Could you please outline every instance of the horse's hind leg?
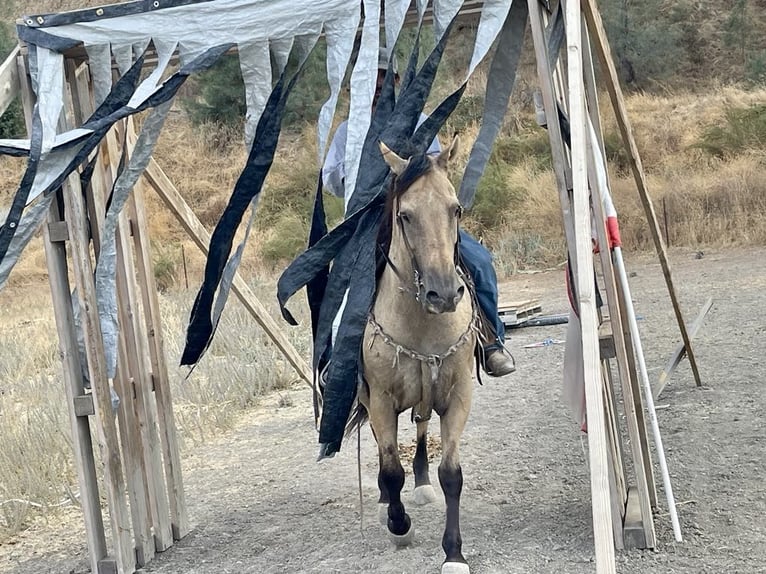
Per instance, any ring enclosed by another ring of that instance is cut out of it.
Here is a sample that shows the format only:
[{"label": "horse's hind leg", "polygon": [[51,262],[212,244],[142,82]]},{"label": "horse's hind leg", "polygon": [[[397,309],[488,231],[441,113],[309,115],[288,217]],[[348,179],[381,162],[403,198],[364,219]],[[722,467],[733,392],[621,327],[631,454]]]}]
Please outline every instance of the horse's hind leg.
[{"label": "horse's hind leg", "polygon": [[460,502],[463,480],[459,457],[459,443],[468,415],[470,407],[470,389],[468,396],[460,400],[460,396],[454,397],[447,410],[441,417],[442,458],[438,471],[440,483],[445,496],[446,504],[446,523],[442,543],[446,558],[442,568],[442,574],[469,574],[470,570],[465,559],[462,554],[462,541],[459,522]]},{"label": "horse's hind leg", "polygon": [[387,526],[390,537],[395,544],[402,546],[410,544],[413,537],[410,517],[406,513],[401,498],[401,493],[405,480],[405,474],[399,458],[397,436],[397,415],[390,401],[374,395],[371,398],[370,420],[373,427],[378,445],[380,465],[379,469],[378,482],[381,493],[381,500],[387,493],[388,499],[388,515]]},{"label": "horse's hind leg", "polygon": [[413,492],[413,502],[417,505],[425,505],[436,501],[436,493],[430,481],[428,456],[427,447],[428,421],[422,421],[417,423],[417,443],[415,456],[413,462],[413,468],[415,480],[415,488]]}]

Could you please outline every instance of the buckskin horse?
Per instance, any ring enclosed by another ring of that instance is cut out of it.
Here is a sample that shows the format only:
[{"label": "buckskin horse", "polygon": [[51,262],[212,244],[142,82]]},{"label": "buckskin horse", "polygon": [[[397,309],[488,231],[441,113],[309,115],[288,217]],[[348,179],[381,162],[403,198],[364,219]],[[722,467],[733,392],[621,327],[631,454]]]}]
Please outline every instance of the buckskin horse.
[{"label": "buckskin horse", "polygon": [[384,268],[378,280],[376,296],[364,335],[363,358],[364,376],[360,385],[357,423],[368,414],[379,452],[380,517],[394,543],[400,546],[411,544],[414,529],[400,497],[406,477],[399,456],[397,435],[399,415],[410,408],[417,427],[417,444],[413,467],[415,479],[414,503],[424,504],[436,500],[436,494],[430,483],[426,445],[428,424],[432,411],[440,416],[442,455],[438,471],[439,481],[446,500],[446,521],[442,544],[446,557],[441,569],[442,574],[468,574],[470,570],[463,555],[459,519],[459,509],[463,479],[459,456],[459,443],[471,406],[473,381],[472,375],[477,329],[476,307],[470,294],[468,276],[460,269],[458,251],[458,231],[462,208],[447,175],[447,163],[455,157],[458,141],[456,137],[450,146],[436,157],[416,156],[403,159],[381,142],[380,148],[394,176],[386,207],[389,236],[383,249]]}]

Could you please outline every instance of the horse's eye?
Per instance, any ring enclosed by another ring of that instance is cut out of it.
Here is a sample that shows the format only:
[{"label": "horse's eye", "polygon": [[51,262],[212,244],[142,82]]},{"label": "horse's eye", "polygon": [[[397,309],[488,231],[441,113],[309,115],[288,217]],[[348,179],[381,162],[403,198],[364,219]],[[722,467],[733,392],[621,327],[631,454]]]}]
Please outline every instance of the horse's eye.
[{"label": "horse's eye", "polygon": [[399,212],[397,216],[402,222],[408,223],[410,222],[410,218],[408,214],[404,212]]}]

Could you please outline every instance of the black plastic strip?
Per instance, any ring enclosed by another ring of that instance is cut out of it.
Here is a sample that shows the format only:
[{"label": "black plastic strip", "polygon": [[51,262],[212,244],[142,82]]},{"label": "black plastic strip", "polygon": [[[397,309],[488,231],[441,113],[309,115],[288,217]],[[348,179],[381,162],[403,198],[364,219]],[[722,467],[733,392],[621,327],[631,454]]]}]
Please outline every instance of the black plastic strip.
[{"label": "black plastic strip", "polygon": [[32,28],[41,28],[61,26],[71,24],[92,22],[112,18],[142,14],[168,8],[179,7],[213,1],[215,0],[139,0],[128,2],[85,9],[56,13],[25,15],[22,20],[26,26]]}]

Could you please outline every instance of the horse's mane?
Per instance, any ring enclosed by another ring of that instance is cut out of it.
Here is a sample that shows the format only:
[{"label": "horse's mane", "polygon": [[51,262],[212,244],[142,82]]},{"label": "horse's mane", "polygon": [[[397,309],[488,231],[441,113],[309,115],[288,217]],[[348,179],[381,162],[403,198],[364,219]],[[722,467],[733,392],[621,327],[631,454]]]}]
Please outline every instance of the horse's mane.
[{"label": "horse's mane", "polygon": [[[392,217],[396,202],[412,185],[418,179],[433,171],[433,163],[425,153],[410,155],[410,161],[406,169],[399,175],[394,175],[387,192],[384,210],[384,214],[378,234],[378,243],[383,253],[388,254],[390,246],[392,230]],[[377,277],[380,277],[385,261],[382,257],[378,257]]]}]

